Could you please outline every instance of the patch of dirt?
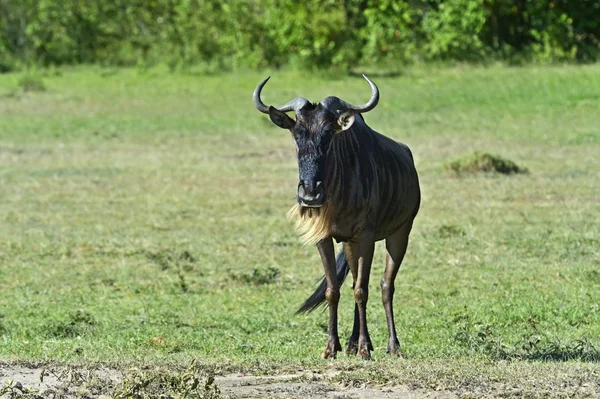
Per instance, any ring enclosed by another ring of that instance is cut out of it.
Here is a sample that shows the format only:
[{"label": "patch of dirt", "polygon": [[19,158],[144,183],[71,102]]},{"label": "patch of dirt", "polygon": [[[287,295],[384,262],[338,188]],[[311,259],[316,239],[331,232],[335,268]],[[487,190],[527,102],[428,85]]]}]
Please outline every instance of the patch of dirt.
[{"label": "patch of dirt", "polygon": [[[327,399],[389,399],[393,398],[412,399],[451,399],[458,398],[454,393],[419,390],[413,390],[405,386],[376,387],[370,386],[348,387],[327,381],[333,376],[309,373],[301,373],[273,376],[251,376],[239,374],[232,374],[214,377],[214,383],[221,398],[270,398],[281,399],[317,397]],[[127,377],[127,372],[113,369],[78,369],[71,367],[30,367],[11,365],[0,365],[0,398],[22,397],[27,398],[74,398],[79,397],[106,399],[114,396],[116,391]],[[164,394],[168,397],[173,397],[167,392],[154,392],[143,397],[157,397]],[[210,397],[215,398],[214,393]],[[200,398],[206,397],[200,394]]]},{"label": "patch of dirt", "polygon": [[108,398],[107,394],[113,390],[116,383],[120,382],[121,373],[114,370],[106,369],[89,370],[66,367],[59,368],[55,367],[39,367],[31,368],[20,366],[0,365],[0,398],[26,397],[35,398],[44,398],[48,397],[59,398],[84,397],[97,398]]},{"label": "patch of dirt", "polygon": [[308,374],[269,376],[268,378],[263,376],[258,377],[254,376],[232,375],[221,377],[216,379],[221,391],[226,397],[237,398],[294,398],[310,398],[315,397],[331,399],[388,399],[392,398],[421,399],[429,398],[450,399],[457,398],[451,393],[434,392],[430,393],[412,390],[405,386],[387,387],[370,387],[366,386],[356,387],[346,387],[328,382],[322,375]]}]

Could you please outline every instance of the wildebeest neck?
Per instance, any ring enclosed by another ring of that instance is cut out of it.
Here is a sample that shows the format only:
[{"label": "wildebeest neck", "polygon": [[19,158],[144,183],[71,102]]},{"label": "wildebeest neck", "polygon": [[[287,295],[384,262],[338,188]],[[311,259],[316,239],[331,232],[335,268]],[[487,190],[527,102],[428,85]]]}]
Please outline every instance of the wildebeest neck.
[{"label": "wildebeest neck", "polygon": [[325,182],[329,197],[336,208],[342,208],[350,209],[358,206],[367,199],[367,196],[374,178],[373,160],[372,158],[375,154],[375,146],[373,132],[364,122],[358,114],[355,123],[351,128],[338,134],[332,139],[327,156],[327,160]]}]

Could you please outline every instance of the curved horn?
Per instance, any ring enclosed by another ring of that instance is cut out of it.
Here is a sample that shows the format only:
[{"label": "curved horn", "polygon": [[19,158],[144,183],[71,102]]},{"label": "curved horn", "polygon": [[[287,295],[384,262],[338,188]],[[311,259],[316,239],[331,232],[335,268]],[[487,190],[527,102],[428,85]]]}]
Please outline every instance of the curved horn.
[{"label": "curved horn", "polygon": [[343,106],[347,108],[347,109],[351,109],[357,112],[361,113],[365,113],[375,108],[378,103],[379,99],[379,91],[377,86],[364,74],[362,74],[363,78],[368,82],[371,88],[372,94],[370,100],[366,103],[362,105],[357,106],[353,105],[341,100]]},{"label": "curved horn", "polygon": [[263,113],[268,113],[268,111],[269,107],[265,105],[262,101],[260,96],[262,89],[266,83],[267,83],[270,78],[270,76],[269,76],[258,85],[255,90],[253,94],[253,100],[254,104],[258,111],[259,111]]},{"label": "curved horn", "polygon": [[[260,112],[268,114],[269,107],[264,104],[261,99],[260,95],[263,88],[270,78],[269,76],[257,86],[253,94],[253,101],[256,108]],[[296,112],[309,103],[309,101],[302,97],[297,97],[282,106],[275,108],[278,110],[283,112],[296,111]]]},{"label": "curved horn", "polygon": [[303,108],[303,107],[309,103],[309,102],[306,98],[300,97],[296,97],[296,98],[292,100],[280,107],[276,107],[277,110],[284,112],[294,111],[296,112]]}]

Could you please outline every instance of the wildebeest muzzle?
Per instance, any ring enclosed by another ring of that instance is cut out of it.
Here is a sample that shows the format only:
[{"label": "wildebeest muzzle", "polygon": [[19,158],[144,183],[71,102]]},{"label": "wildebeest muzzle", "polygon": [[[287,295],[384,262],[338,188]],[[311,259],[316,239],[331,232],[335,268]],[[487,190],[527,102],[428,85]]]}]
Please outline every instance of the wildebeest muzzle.
[{"label": "wildebeest muzzle", "polygon": [[301,180],[298,186],[298,200],[300,205],[304,207],[320,207],[324,204],[325,200],[325,190],[323,186],[322,181],[313,182]]}]

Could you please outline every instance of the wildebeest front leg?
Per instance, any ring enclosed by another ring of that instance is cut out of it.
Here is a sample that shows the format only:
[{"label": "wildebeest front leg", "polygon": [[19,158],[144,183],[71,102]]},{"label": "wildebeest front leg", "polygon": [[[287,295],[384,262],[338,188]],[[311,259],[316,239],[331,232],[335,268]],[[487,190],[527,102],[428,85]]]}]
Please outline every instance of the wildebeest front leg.
[{"label": "wildebeest front leg", "polygon": [[394,282],[407,248],[409,235],[412,227],[412,221],[405,224],[395,233],[386,239],[386,251],[387,249],[385,274],[381,281],[382,297],[383,304],[385,311],[388,330],[388,340],[387,353],[393,355],[402,356],[399,341],[397,337],[394,320],[393,308]]},{"label": "wildebeest front leg", "polygon": [[372,347],[367,327],[367,320],[366,313],[368,297],[368,289],[370,272],[375,244],[373,234],[363,234],[360,240],[358,263],[354,292],[355,301],[358,309],[359,329],[359,334],[357,352],[357,356],[366,359],[370,359],[370,351]]},{"label": "wildebeest front leg", "polygon": [[[360,246],[359,243],[344,242],[344,252],[352,274],[353,280],[352,289],[356,288],[356,283],[358,271],[358,262]],[[358,343],[360,332],[360,321],[358,304],[355,303],[353,328],[351,336],[348,341],[348,345],[346,351],[347,355],[356,355],[358,351]],[[369,338],[368,349],[373,351],[373,347]]]},{"label": "wildebeest front leg", "polygon": [[339,284],[337,280],[335,256],[333,242],[330,237],[319,242],[317,245],[323,264],[325,277],[327,283],[326,298],[329,309],[329,334],[327,346],[322,355],[323,358],[336,357],[338,351],[342,351],[338,333],[338,322],[337,318],[338,304],[340,296]]}]

